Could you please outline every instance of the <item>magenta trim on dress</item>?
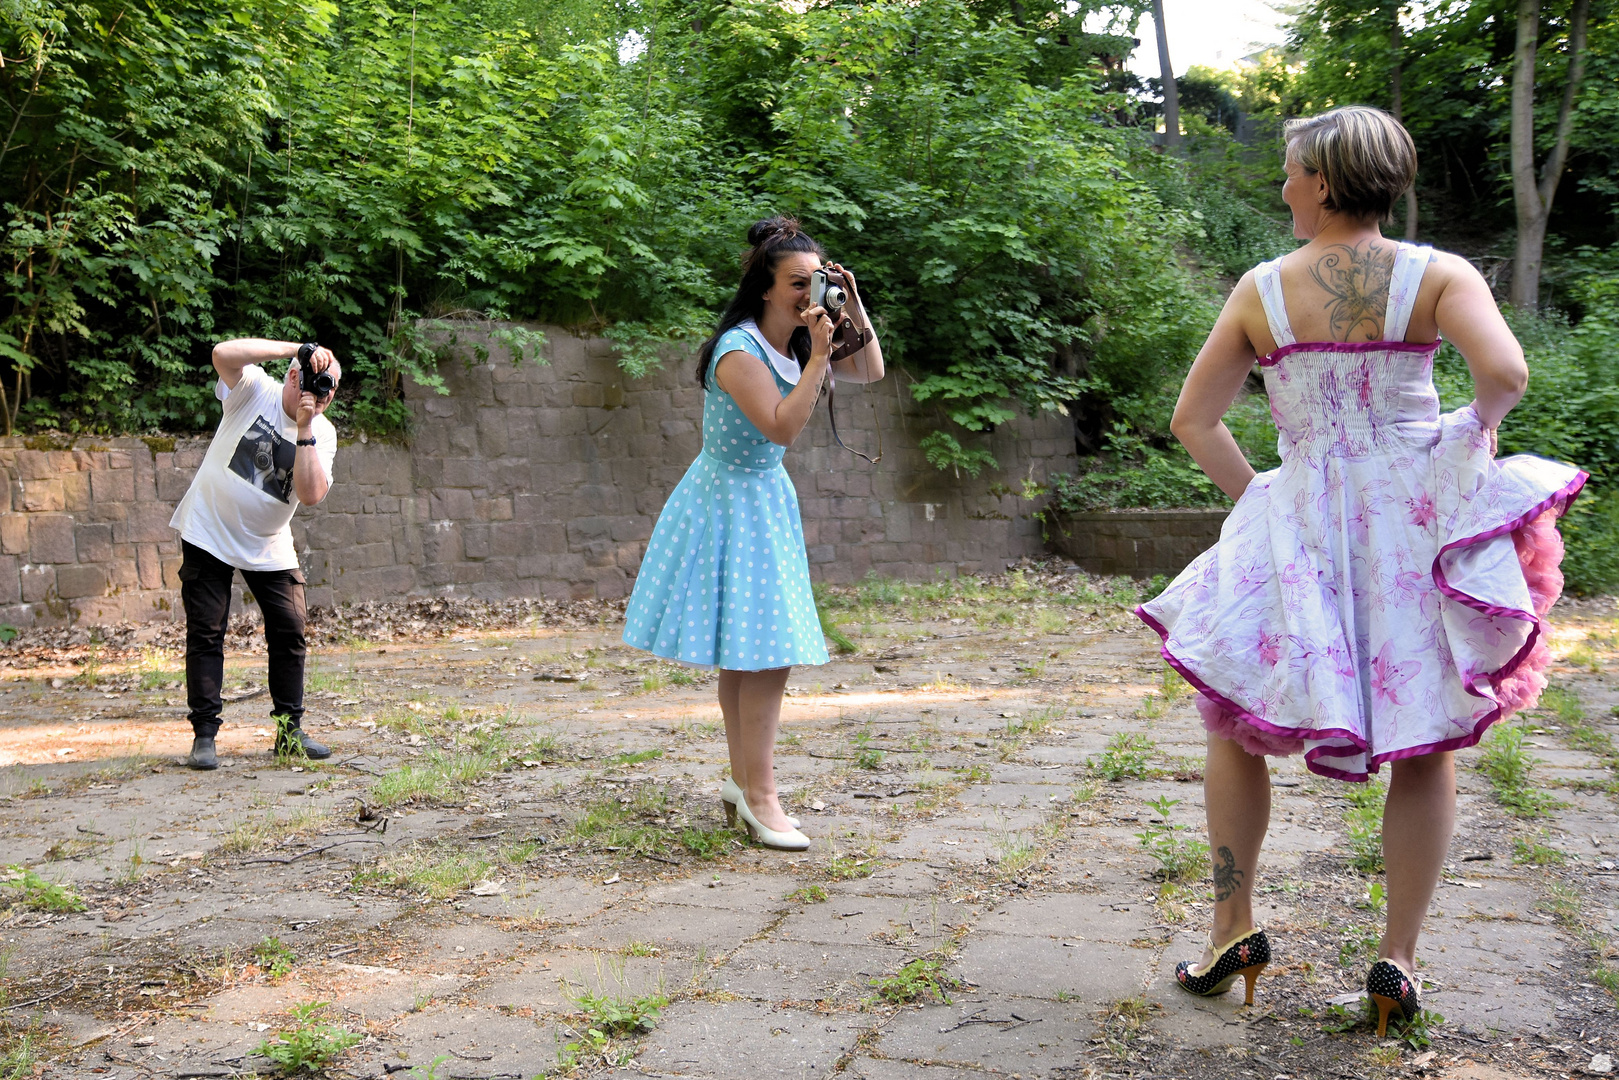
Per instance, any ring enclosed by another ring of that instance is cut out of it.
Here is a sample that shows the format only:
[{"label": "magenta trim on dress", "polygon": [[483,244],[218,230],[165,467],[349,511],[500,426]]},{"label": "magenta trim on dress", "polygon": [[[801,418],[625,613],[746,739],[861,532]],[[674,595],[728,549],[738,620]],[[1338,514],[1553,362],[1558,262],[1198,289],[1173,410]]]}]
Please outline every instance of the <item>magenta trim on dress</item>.
[{"label": "magenta trim on dress", "polygon": [[[1245,722],[1266,732],[1283,737],[1313,741],[1325,738],[1338,738],[1346,740],[1357,750],[1364,752],[1370,748],[1362,737],[1345,729],[1288,728],[1275,724],[1260,717],[1216,691],[1204,681],[1188,666],[1173,655],[1168,648],[1168,630],[1142,607],[1138,606],[1134,613],[1163,638],[1165,643],[1160,650],[1161,656],[1198,691]],[[1315,751],[1308,751],[1305,755],[1307,762]],[[1322,751],[1331,749],[1322,747],[1315,750]]]},{"label": "magenta trim on dress", "polygon": [[[1526,643],[1497,671],[1467,676],[1462,682],[1467,692],[1485,699],[1475,683],[1483,677],[1493,689],[1517,670],[1531,653],[1540,636],[1540,618],[1533,613],[1490,604],[1457,590],[1446,581],[1439,561],[1446,552],[1515,532],[1555,507],[1562,516],[1581,491],[1590,474],[1580,471],[1574,480],[1521,515],[1482,533],[1456,540],[1442,547],[1433,562],[1433,581],[1445,596],[1487,615],[1514,618],[1532,623]],[[1315,742],[1341,738],[1363,754],[1370,748],[1364,739],[1343,729],[1286,728],[1267,721],[1216,691],[1169,651],[1167,628],[1139,605],[1134,614],[1162,637],[1161,656],[1198,691],[1246,723],[1273,734]],[[1303,754],[1308,769],[1316,774],[1348,782],[1367,782],[1383,763],[1475,746],[1501,716],[1504,706],[1498,703],[1466,733],[1449,739],[1369,756],[1367,772],[1357,774],[1318,763],[1320,757],[1342,755],[1343,746],[1315,746]]]},{"label": "magenta trim on dress", "polygon": [[1296,342],[1281,346],[1258,362],[1265,367],[1272,366],[1285,357],[1299,351],[1326,351],[1355,353],[1385,351],[1401,351],[1419,353],[1437,350],[1442,341],[1437,340],[1430,343],[1414,343],[1383,341],[1361,342]]}]

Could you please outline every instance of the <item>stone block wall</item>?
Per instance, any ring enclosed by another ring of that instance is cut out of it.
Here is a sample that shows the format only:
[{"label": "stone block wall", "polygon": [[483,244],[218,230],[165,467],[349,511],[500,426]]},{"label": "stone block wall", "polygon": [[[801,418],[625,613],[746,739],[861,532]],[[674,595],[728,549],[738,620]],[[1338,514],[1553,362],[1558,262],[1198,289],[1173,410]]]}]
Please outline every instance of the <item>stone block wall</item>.
[{"label": "stone block wall", "polygon": [[[619,370],[609,342],[547,327],[546,364],[511,365],[497,345],[490,363],[450,361],[442,368],[450,395],[406,386],[415,419],[409,444],[348,442],[337,453],[334,486],[322,505],[294,516],[294,536],[309,582],[310,606],[428,594],[479,597],[615,598],[628,594],[661,506],[701,447],[702,396],[684,351],[644,378],[630,379]],[[983,440],[1002,467],[976,479],[943,474],[927,463],[916,444],[941,422],[935,409],[912,400],[904,372],[892,372],[882,384],[838,387],[839,429],[848,444],[871,453],[881,439],[883,458],[873,467],[833,443],[824,402],[785,460],[798,492],[814,578],[849,583],[871,572],[914,579],[996,568],[1045,548],[1032,504],[1015,494],[1025,482],[1075,467],[1073,437],[1065,416],[1019,417]],[[0,438],[0,620],[18,625],[174,618],[177,605],[178,538],[166,524],[207,449],[207,439],[82,439],[58,443]]]},{"label": "stone block wall", "polygon": [[1228,512],[1221,510],[1168,510],[1083,513],[1068,515],[1054,522],[1049,529],[1052,547],[1092,573],[1148,578],[1160,574],[1173,576],[1217,541]]}]

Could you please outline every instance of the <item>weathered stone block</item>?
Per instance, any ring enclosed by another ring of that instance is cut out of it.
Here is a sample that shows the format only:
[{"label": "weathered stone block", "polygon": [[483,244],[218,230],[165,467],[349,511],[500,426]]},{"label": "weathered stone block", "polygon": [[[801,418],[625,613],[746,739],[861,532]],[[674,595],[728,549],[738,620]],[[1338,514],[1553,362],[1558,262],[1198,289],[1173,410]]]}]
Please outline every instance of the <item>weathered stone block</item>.
[{"label": "weathered stone block", "polygon": [[110,587],[116,590],[131,590],[139,587],[138,569],[134,560],[126,558],[122,559],[116,558],[103,564],[107,572],[107,577]]},{"label": "weathered stone block", "polygon": [[135,475],[133,469],[127,467],[127,455],[125,455],[126,467],[118,469],[108,469],[98,470],[90,474],[91,496],[96,503],[122,502],[132,502],[135,496]]},{"label": "weathered stone block", "polygon": [[432,492],[429,516],[436,520],[463,521],[473,520],[476,516],[474,496],[470,491],[459,488],[442,488]]},{"label": "weathered stone block", "polygon": [[30,544],[30,560],[35,563],[72,563],[77,561],[73,518],[65,514],[41,514],[32,517],[29,524]]},{"label": "weathered stone block", "polygon": [[35,513],[61,511],[65,506],[62,482],[57,477],[48,479],[23,479],[22,484],[22,495],[21,506],[24,511]]},{"label": "weathered stone block", "polygon": [[0,604],[13,604],[22,601],[22,596],[19,563],[14,555],[0,555]]},{"label": "weathered stone block", "polygon": [[28,551],[29,543],[29,517],[21,513],[0,514],[0,553],[11,554],[22,554]]},{"label": "weathered stone block", "polygon": [[181,586],[179,573],[183,560],[178,556],[171,556],[162,559],[162,575],[163,587],[167,589],[179,590]]},{"label": "weathered stone block", "polygon": [[174,538],[176,532],[168,525],[173,513],[173,506],[163,503],[138,503],[130,507],[128,521],[129,536],[119,541],[136,543],[168,541]]},{"label": "weathered stone block", "polygon": [[470,560],[478,560],[487,559],[490,553],[488,526],[480,523],[470,523],[462,527],[462,543],[465,557]]},{"label": "weathered stone block", "polygon": [[162,559],[156,544],[141,544],[136,546],[136,565],[139,587],[145,589],[158,589],[163,587]]},{"label": "weathered stone block", "polygon": [[80,524],[75,527],[74,534],[78,560],[85,563],[94,563],[105,562],[113,558],[113,527],[109,524]]},{"label": "weathered stone block", "polygon": [[46,601],[55,596],[56,567],[51,565],[30,564],[20,567],[20,590],[23,602],[38,603]]}]

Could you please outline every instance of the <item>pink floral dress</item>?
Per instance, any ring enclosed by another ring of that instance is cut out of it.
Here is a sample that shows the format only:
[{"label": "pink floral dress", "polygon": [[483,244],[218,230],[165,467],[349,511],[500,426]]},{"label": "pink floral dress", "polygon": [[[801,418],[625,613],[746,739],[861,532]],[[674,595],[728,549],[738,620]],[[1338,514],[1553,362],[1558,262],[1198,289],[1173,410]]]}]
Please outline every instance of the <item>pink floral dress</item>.
[{"label": "pink floral dress", "polygon": [[1538,700],[1549,661],[1542,618],[1561,591],[1562,543],[1554,524],[1582,487],[1587,475],[1573,466],[1524,455],[1495,461],[1478,417],[1470,406],[1441,416],[1431,368],[1439,343],[1413,344],[1403,340],[1430,250],[1402,243],[1392,280],[1383,341],[1363,343],[1295,342],[1282,300],[1278,259],[1256,268],[1258,288],[1278,349],[1261,362],[1279,438],[1282,465],[1255,477],[1223,525],[1220,541],[1136,613],[1164,638],[1162,654],[1198,691],[1204,725],[1258,755],[1304,752],[1309,770],[1342,780],[1365,781],[1383,762],[1474,745],[1492,722]]}]

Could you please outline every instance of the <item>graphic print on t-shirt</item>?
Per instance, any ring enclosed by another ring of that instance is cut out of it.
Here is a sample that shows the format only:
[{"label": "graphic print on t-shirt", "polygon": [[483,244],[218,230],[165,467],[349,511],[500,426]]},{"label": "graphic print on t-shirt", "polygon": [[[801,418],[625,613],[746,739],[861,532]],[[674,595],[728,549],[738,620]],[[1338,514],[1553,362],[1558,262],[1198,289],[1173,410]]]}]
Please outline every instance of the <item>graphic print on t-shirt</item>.
[{"label": "graphic print on t-shirt", "polygon": [[269,424],[261,415],[244,434],[229,463],[230,470],[282,503],[289,502],[292,489],[296,447]]}]

